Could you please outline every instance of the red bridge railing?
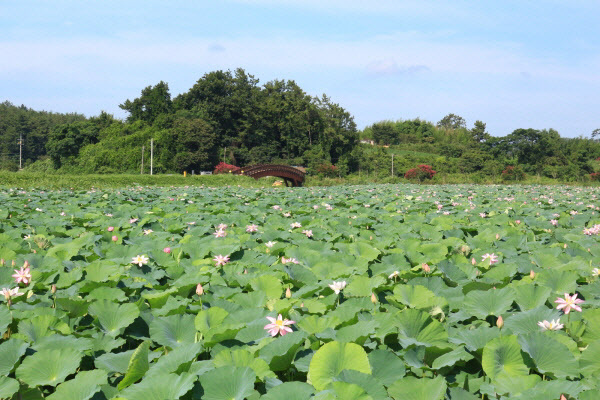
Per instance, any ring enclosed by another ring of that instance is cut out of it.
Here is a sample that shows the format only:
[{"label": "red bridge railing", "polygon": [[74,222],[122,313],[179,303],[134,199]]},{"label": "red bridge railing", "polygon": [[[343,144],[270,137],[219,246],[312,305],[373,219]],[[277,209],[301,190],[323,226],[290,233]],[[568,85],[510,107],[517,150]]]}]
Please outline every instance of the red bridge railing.
[{"label": "red bridge railing", "polygon": [[287,165],[273,164],[258,164],[241,168],[240,170],[234,173],[247,176],[257,179],[268,176],[273,176],[285,179],[284,180],[287,187],[290,184],[295,187],[302,186],[305,179],[305,172],[301,169]]}]

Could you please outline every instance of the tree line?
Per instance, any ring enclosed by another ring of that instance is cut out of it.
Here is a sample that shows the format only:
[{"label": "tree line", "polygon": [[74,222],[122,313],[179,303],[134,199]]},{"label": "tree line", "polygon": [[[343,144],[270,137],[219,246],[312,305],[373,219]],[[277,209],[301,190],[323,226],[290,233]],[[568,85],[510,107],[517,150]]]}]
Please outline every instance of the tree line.
[{"label": "tree line", "polygon": [[161,82],[143,89],[139,97],[125,101],[119,106],[129,114],[125,121],[103,112],[89,119],[82,115],[41,112],[7,102],[0,104],[0,169],[18,170],[19,139],[23,137],[22,158],[27,169],[73,173],[139,173],[142,157],[148,160],[152,138],[154,172],[159,173],[211,170],[221,161],[240,166],[258,163],[281,163],[307,166],[310,172],[340,176],[355,172],[387,176],[392,172],[391,155],[396,155],[393,174],[398,176],[419,163],[427,163],[440,172],[498,176],[508,166],[517,166],[527,173],[565,180],[578,179],[597,171],[600,154],[600,130],[593,131],[591,138],[563,138],[553,129],[518,129],[503,137],[490,136],[483,121],[476,121],[470,129],[462,117],[451,113],[435,124],[419,119],[377,122],[358,132],[352,115],[325,95],[318,97],[309,96],[292,80],[274,80],[261,85],[258,79],[241,69],[233,71],[215,71],[207,73],[186,92],[172,97],[167,83]]}]

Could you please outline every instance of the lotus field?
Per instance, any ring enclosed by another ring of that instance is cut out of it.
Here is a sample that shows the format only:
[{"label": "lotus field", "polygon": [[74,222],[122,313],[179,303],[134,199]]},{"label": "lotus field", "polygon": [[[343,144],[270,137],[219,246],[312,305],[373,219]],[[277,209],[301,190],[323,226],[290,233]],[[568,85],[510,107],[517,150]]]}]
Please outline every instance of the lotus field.
[{"label": "lotus field", "polygon": [[131,188],[120,190],[0,190],[0,301],[0,399],[107,399],[152,400],[179,399],[346,400],[527,399],[600,399],[600,215],[599,188],[519,186],[446,186],[382,185],[324,188]]}]

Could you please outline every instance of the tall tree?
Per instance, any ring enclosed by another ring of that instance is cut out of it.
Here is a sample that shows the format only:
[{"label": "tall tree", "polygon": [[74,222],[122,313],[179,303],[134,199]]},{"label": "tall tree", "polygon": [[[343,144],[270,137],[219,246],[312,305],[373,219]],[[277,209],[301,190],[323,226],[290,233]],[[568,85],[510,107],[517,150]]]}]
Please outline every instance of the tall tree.
[{"label": "tall tree", "polygon": [[140,97],[132,101],[128,100],[118,106],[129,113],[128,121],[131,122],[141,120],[152,124],[157,117],[162,114],[173,112],[173,107],[169,90],[168,84],[161,80],[156,86],[149,86],[143,89]]}]

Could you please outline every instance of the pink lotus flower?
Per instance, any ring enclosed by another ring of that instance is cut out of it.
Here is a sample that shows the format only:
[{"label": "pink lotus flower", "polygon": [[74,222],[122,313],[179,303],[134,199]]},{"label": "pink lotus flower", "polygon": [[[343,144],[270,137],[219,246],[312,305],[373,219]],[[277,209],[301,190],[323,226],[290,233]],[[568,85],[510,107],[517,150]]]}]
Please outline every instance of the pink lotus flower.
[{"label": "pink lotus flower", "polygon": [[310,238],[311,237],[313,236],[312,230],[303,230],[302,233],[306,235],[306,236]]},{"label": "pink lotus flower", "polygon": [[431,267],[426,263],[423,263],[421,267],[422,267],[422,268],[425,273],[429,273],[431,271]]},{"label": "pink lotus flower", "polygon": [[292,263],[295,264],[299,264],[299,261],[295,258],[288,258],[282,257],[281,260],[282,264]]},{"label": "pink lotus flower", "polygon": [[293,222],[295,223],[290,224],[291,228],[298,228],[302,227],[301,223],[297,222]]},{"label": "pink lotus flower", "polygon": [[163,250],[164,253],[169,254],[171,253],[171,248],[169,247],[165,247]]},{"label": "pink lotus flower", "polygon": [[226,224],[220,223],[222,224],[218,225],[217,229],[220,230],[224,230],[229,226]]},{"label": "pink lotus flower", "polygon": [[562,324],[560,324],[560,319],[556,319],[558,320],[553,320],[550,322],[546,320],[538,322],[538,326],[539,326],[544,330],[559,330],[563,328],[565,326]]},{"label": "pink lotus flower", "polygon": [[492,265],[498,262],[498,255],[497,257],[494,253],[488,254],[490,253],[487,253],[482,256],[482,262],[488,259],[490,260],[490,265]]},{"label": "pink lotus flower", "polygon": [[274,338],[278,333],[282,336],[292,332],[292,328],[288,327],[296,322],[291,320],[283,319],[280,313],[277,318],[270,317],[266,317],[270,322],[269,324],[265,325],[264,329],[268,331],[268,333]]},{"label": "pink lotus flower", "polygon": [[216,238],[223,237],[227,236],[226,235],[226,232],[223,230],[218,230],[214,232],[213,235],[215,235]]},{"label": "pink lotus flower", "polygon": [[266,246],[266,247],[270,248],[273,247],[276,243],[277,242],[270,241],[265,244]]},{"label": "pink lotus flower", "polygon": [[112,236],[112,241],[114,242],[118,241],[118,237],[115,235]]},{"label": "pink lotus flower", "polygon": [[143,255],[139,255],[137,256],[132,258],[131,264],[138,264],[139,268],[140,267],[148,263],[149,259],[147,256]]},{"label": "pink lotus flower", "polygon": [[215,260],[216,266],[222,266],[229,262],[229,256],[218,255],[217,254],[213,260],[214,262]]},{"label": "pink lotus flower", "polygon": [[108,232],[112,232],[114,231],[114,227],[113,226],[109,226],[107,229]]},{"label": "pink lotus flower", "polygon": [[246,232],[250,233],[257,232],[258,226],[254,224],[253,224],[246,226]]},{"label": "pink lotus flower", "polygon": [[16,279],[15,280],[17,284],[21,283],[21,282],[25,284],[26,285],[30,283],[31,281],[30,267],[21,267],[20,270],[14,270],[15,272],[16,273],[11,276]]},{"label": "pink lotus flower", "polygon": [[552,219],[551,221],[550,219],[550,222],[553,226],[557,226],[558,225],[558,221],[556,219]]},{"label": "pink lotus flower", "polygon": [[129,221],[130,224],[132,224],[138,221],[138,218],[131,218]]},{"label": "pink lotus flower", "polygon": [[569,314],[572,308],[573,309],[580,312],[583,310],[577,304],[584,303],[585,300],[577,299],[578,294],[576,293],[572,296],[565,292],[564,297],[566,298],[559,298],[554,302],[560,304],[556,308],[560,310],[561,308],[565,314]]},{"label": "pink lotus flower", "polygon": [[18,292],[19,288],[17,287],[12,289],[4,288],[3,287],[2,292],[4,296],[7,301],[11,299],[12,298],[17,297],[23,295],[23,293]]},{"label": "pink lotus flower", "polygon": [[196,289],[196,294],[199,296],[203,295],[204,291],[203,286],[199,283],[198,282]]}]

